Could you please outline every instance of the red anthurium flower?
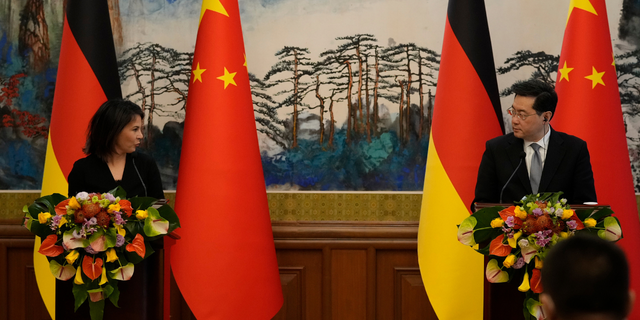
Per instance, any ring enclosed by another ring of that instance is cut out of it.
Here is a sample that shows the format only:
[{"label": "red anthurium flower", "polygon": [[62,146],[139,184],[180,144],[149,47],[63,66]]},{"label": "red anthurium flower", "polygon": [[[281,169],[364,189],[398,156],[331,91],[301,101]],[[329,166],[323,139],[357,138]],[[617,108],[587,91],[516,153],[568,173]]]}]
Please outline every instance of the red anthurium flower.
[{"label": "red anthurium flower", "polygon": [[145,256],[146,250],[143,238],[141,234],[137,234],[131,243],[126,246],[126,250],[130,252],[134,252],[135,251],[140,257],[144,258]]},{"label": "red anthurium flower", "polygon": [[64,251],[63,247],[59,245],[54,245],[57,241],[57,235],[53,234],[48,236],[45,239],[42,243],[38,252],[46,256],[51,257],[55,257],[59,255]]},{"label": "red anthurium flower", "polygon": [[533,269],[530,281],[530,285],[531,289],[534,293],[542,293],[543,289],[541,279],[541,274],[540,269]]},{"label": "red anthurium flower", "polygon": [[493,240],[492,240],[490,244],[490,254],[496,256],[500,257],[504,257],[508,256],[512,249],[510,245],[508,244],[503,244],[504,234],[502,234]]},{"label": "red anthurium flower", "polygon": [[127,217],[131,216],[133,210],[131,206],[131,202],[127,200],[120,200],[119,202],[121,211],[125,213]]},{"label": "red anthurium flower", "polygon": [[88,255],[85,255],[82,264],[82,270],[86,276],[93,280],[94,280],[101,276],[102,272],[103,259],[99,258],[94,259]]},{"label": "red anthurium flower", "polygon": [[506,222],[509,217],[513,217],[514,229],[521,229],[523,224],[523,221],[515,215],[515,206],[511,206],[499,212],[499,214],[502,220]]},{"label": "red anthurium flower", "polygon": [[66,207],[68,204],[70,200],[71,199],[67,199],[62,201],[57,205],[56,204],[55,208],[56,215],[65,215],[67,214],[67,210]]}]

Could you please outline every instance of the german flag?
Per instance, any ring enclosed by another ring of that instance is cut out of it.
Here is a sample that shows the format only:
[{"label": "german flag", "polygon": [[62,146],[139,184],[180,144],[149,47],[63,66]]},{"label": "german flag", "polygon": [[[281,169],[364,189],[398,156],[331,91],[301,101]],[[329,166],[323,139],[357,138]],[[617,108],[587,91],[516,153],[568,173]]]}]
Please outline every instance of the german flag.
[{"label": "german flag", "polygon": [[197,319],[272,319],[281,307],[283,300],[258,142],[238,5],[237,0],[204,0],[194,54],[187,106],[177,188],[175,210],[180,216],[181,228],[176,231],[181,237],[171,249],[171,267],[180,290]]},{"label": "german flag", "polygon": [[490,37],[484,2],[476,0],[449,0],[433,116],[433,122],[429,144],[418,238],[418,254],[420,270],[427,294],[435,312],[439,319],[483,319],[483,293],[484,275],[483,256],[456,241],[457,225],[471,213],[469,207],[474,197],[475,181],[486,141],[502,134],[504,130]]},{"label": "german flag", "polygon": [[[65,14],[61,47],[51,118],[42,188],[42,196],[54,193],[66,194],[68,189],[67,177],[75,161],[83,157],[82,148],[85,144],[86,130],[91,118],[100,105],[109,99],[122,97],[107,0],[68,0]],[[49,269],[49,264],[45,256],[37,252],[40,245],[40,239],[36,237],[34,252],[34,266],[39,289],[51,317],[55,320],[55,280]]]},{"label": "german flag", "polygon": [[[621,225],[624,238],[617,243],[627,254],[631,276],[631,288],[640,293],[640,257],[637,253],[637,249],[640,244],[640,225],[628,150],[625,126],[621,106],[617,75],[606,8],[605,0],[585,0],[583,1],[571,1],[562,47],[556,84],[559,100],[556,112],[551,122],[554,128],[578,136],[587,142],[591,160],[598,202],[604,205],[610,205]],[[640,300],[636,299],[635,305],[629,319],[640,319]]]}]

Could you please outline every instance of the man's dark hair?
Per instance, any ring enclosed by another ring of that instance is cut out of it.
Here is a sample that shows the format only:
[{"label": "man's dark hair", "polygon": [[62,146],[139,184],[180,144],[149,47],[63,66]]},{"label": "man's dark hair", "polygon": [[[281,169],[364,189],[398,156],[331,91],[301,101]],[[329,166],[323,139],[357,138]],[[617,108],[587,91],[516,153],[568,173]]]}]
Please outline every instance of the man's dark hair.
[{"label": "man's dark hair", "polygon": [[130,101],[122,99],[111,99],[102,104],[93,116],[89,124],[86,142],[83,152],[88,155],[93,154],[104,160],[110,154],[115,151],[115,143],[118,136],[123,129],[137,116],[144,118],[144,111],[137,105]]},{"label": "man's dark hair", "polygon": [[542,270],[542,283],[544,292],[550,296],[558,315],[563,318],[571,318],[581,315],[592,313],[608,314],[622,320],[627,316],[629,304],[629,269],[624,252],[617,245],[593,235],[577,235],[559,242],[550,251],[544,261],[544,266]]},{"label": "man's dark hair", "polygon": [[555,115],[555,111],[558,100],[557,94],[552,86],[543,81],[534,79],[523,81],[519,81],[514,84],[511,89],[518,96],[535,97],[533,108],[539,116],[543,112],[549,111],[553,112],[551,118]]}]

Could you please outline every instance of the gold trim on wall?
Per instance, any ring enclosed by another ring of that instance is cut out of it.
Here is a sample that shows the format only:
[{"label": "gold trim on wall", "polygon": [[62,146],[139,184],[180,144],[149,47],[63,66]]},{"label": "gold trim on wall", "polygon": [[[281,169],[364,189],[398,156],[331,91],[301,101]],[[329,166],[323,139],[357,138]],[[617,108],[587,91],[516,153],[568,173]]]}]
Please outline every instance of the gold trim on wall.
[{"label": "gold trim on wall", "polygon": [[[419,221],[422,195],[418,193],[313,193],[301,192],[297,193],[269,192],[267,196],[272,221]],[[40,193],[19,191],[17,192],[0,192],[0,224],[15,223],[20,223],[23,216],[22,209],[25,204],[29,204],[39,197]],[[175,203],[175,192],[164,192],[171,206]],[[636,199],[639,204],[638,208],[640,213],[640,195],[636,195]]]},{"label": "gold trim on wall", "polygon": [[[290,193],[269,192],[267,195],[271,217],[275,221],[419,221],[422,194],[417,193]],[[22,218],[22,207],[32,202],[39,197],[41,193],[14,192],[5,192],[0,194],[0,221],[10,221],[19,222]],[[172,207],[175,202],[175,192],[164,192]]]}]

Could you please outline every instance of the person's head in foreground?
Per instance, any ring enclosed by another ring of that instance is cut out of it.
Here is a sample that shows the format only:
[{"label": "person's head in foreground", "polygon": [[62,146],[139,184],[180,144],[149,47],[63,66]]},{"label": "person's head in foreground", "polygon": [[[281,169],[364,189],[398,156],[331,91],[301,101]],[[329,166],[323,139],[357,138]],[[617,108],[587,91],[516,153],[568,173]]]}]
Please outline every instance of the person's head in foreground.
[{"label": "person's head in foreground", "polygon": [[634,298],[634,293],[629,290],[629,268],[624,252],[615,244],[592,235],[578,235],[559,242],[550,251],[545,259],[542,271],[542,283],[544,292],[540,294],[540,300],[547,320],[585,320],[598,319],[615,320],[626,319],[632,308]]}]

